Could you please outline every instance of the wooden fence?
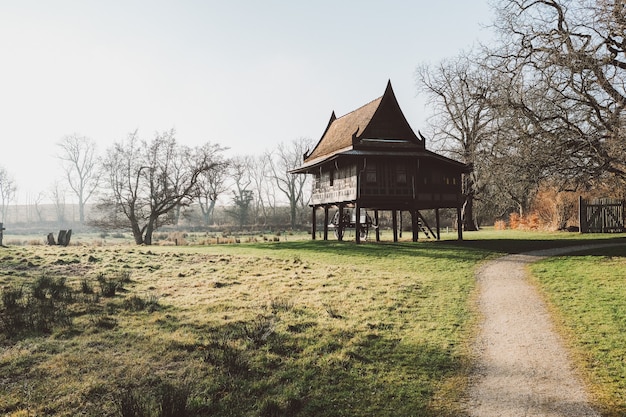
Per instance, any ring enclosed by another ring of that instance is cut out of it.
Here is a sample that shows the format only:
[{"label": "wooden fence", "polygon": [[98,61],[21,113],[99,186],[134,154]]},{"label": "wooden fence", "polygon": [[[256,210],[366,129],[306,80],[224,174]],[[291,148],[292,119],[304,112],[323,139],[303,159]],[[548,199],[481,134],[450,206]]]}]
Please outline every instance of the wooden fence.
[{"label": "wooden fence", "polygon": [[579,197],[579,211],[580,233],[619,233],[626,232],[625,224],[626,224],[626,200],[604,199],[587,200]]}]

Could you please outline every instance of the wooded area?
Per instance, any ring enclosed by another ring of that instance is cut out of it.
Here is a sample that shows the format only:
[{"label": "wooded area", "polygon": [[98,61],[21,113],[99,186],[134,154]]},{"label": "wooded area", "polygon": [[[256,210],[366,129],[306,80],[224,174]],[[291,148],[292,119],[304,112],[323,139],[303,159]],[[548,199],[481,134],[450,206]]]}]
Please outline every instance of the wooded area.
[{"label": "wooded area", "polygon": [[[623,198],[625,192],[626,162],[623,127],[626,98],[626,26],[625,5],[622,1],[601,0],[597,2],[553,0],[542,1],[518,0],[495,1],[494,44],[481,45],[434,65],[420,65],[416,73],[420,91],[428,95],[433,112],[429,128],[438,147],[455,158],[472,166],[474,171],[464,179],[465,211],[465,229],[471,229],[495,219],[507,219],[510,213],[516,212],[522,217],[536,215],[537,196],[548,188],[557,193],[576,193],[589,197],[606,197]],[[550,222],[564,228],[558,219]]]}]

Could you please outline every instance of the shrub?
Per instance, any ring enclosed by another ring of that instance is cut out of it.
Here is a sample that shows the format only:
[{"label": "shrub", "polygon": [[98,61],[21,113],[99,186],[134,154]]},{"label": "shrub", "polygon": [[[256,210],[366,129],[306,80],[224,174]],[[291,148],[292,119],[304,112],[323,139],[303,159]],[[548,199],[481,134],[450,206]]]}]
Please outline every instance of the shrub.
[{"label": "shrub", "polygon": [[118,408],[122,417],[150,417],[151,414],[145,397],[140,394],[137,389],[125,388],[119,391],[117,402]]},{"label": "shrub", "polygon": [[90,321],[95,327],[103,329],[110,330],[117,326],[117,321],[115,318],[100,312],[92,313],[91,318],[90,316]]},{"label": "shrub", "polygon": [[506,222],[503,220],[498,220],[494,222],[494,229],[497,230],[506,230]]},{"label": "shrub", "polygon": [[147,310],[150,312],[156,311],[159,307],[158,302],[158,296],[151,294],[145,299],[137,295],[133,295],[123,301],[123,309],[130,311],[140,311]]},{"label": "shrub", "polygon": [[191,391],[188,384],[184,383],[180,385],[168,383],[163,383],[155,388],[155,392],[151,393],[148,388],[130,387],[121,388],[118,392],[117,405],[119,411],[122,417],[186,417],[190,415],[188,407],[188,401]]},{"label": "shrub", "polygon": [[231,375],[239,375],[247,373],[249,368],[249,362],[243,351],[238,348],[233,340],[225,336],[217,338],[200,348],[204,362],[208,363],[225,372]]},{"label": "shrub", "polygon": [[290,300],[282,298],[276,298],[271,300],[270,305],[271,309],[274,314],[278,312],[279,311],[288,311],[292,309],[294,305],[294,303]]},{"label": "shrub", "polygon": [[15,288],[8,287],[2,290],[1,298],[2,300],[2,308],[0,311],[0,329],[2,333],[8,336],[11,336],[17,333],[25,327],[25,320],[26,318],[24,312],[25,308],[23,296],[23,287]]},{"label": "shrub", "polygon": [[50,332],[55,325],[68,325],[72,323],[67,310],[67,304],[73,302],[73,295],[71,289],[66,286],[64,278],[53,279],[45,275],[38,277],[29,287],[11,288],[3,289],[1,297],[3,306],[0,310],[0,331],[10,337],[26,331],[45,332]]},{"label": "shrub", "polygon": [[98,274],[97,278],[96,278],[100,286],[101,294],[104,297],[114,297],[118,288],[118,283],[116,280],[108,278],[103,274]]},{"label": "shrub", "polygon": [[185,417],[189,415],[188,405],[188,401],[190,394],[190,390],[188,384],[176,385],[168,383],[163,383],[160,389],[160,417]]},{"label": "shrub", "polygon": [[275,326],[273,317],[267,317],[259,314],[254,320],[243,325],[243,333],[245,337],[257,347],[265,343],[274,331],[275,330]]},{"label": "shrub", "polygon": [[99,284],[102,296],[107,297],[113,297],[118,290],[123,290],[123,284],[131,282],[131,271],[118,271],[114,277],[108,277],[103,273],[98,273],[96,279]]},{"label": "shrub", "polygon": [[86,294],[93,294],[93,287],[89,281],[87,279],[83,278],[81,281],[80,285],[81,287],[81,293]]}]

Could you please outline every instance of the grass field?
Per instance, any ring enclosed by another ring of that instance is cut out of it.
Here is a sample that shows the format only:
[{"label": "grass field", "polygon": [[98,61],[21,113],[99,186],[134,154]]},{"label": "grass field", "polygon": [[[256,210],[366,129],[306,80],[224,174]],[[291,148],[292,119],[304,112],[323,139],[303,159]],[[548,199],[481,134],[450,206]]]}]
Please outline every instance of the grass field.
[{"label": "grass field", "polygon": [[532,273],[552,306],[560,328],[568,341],[580,368],[595,396],[602,405],[605,416],[626,416],[626,341],[623,336],[626,332],[626,245],[547,259],[532,266]]},{"label": "grass field", "polygon": [[3,288],[0,345],[0,414],[12,416],[44,415],[139,416],[187,415],[192,416],[459,416],[471,363],[470,343],[477,321],[473,305],[475,267],[484,260],[500,254],[613,239],[617,236],[488,231],[466,234],[466,241],[371,243],[297,240],[226,245],[182,246],[79,245],[66,247],[18,246],[0,249],[0,284]]}]

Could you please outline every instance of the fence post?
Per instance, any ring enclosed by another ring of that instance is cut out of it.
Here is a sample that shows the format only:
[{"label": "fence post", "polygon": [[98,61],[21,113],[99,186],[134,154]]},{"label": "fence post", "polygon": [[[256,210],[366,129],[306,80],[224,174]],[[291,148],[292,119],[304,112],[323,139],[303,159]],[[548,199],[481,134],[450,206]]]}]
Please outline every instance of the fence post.
[{"label": "fence post", "polygon": [[586,233],[586,210],[584,206],[584,201],[582,196],[579,196],[579,231],[582,235],[582,233]]},{"label": "fence post", "polygon": [[0,247],[3,246],[3,231],[6,229],[3,227],[3,223],[0,223]]}]

